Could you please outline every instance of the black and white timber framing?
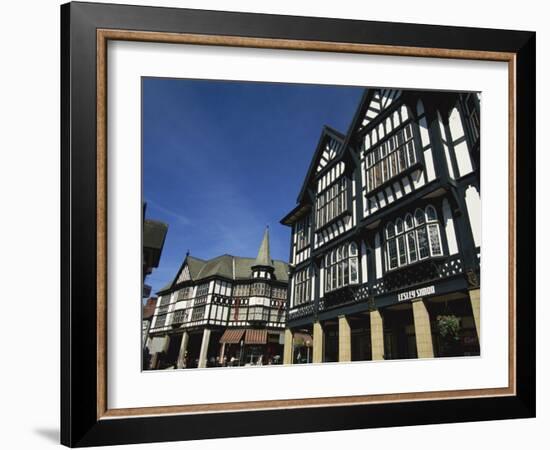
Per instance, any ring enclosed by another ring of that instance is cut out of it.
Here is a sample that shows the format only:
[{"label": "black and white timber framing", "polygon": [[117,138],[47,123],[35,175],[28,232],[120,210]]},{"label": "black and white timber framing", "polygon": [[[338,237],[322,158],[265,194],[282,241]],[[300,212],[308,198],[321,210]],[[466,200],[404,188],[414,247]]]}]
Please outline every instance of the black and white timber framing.
[{"label": "black and white timber framing", "polygon": [[[481,224],[480,189],[480,94],[473,92],[441,92],[370,88],[365,91],[346,135],[324,126],[295,206],[280,222],[292,228],[289,262],[290,274],[285,343],[285,364],[296,360],[293,336],[298,332],[312,335],[313,362],[406,357],[443,356],[442,346],[437,344],[436,316],[455,314],[460,318],[467,349],[458,350],[460,354],[476,354],[479,350],[479,291]],[[418,341],[423,333],[433,334],[428,343]],[[364,342],[352,336],[365,334]]]},{"label": "black and white timber framing", "polygon": [[282,362],[282,337],[284,329],[288,279],[288,266],[286,262],[270,259],[269,232],[266,228],[256,259],[224,255],[208,260],[204,260],[187,255],[173,281],[158,292],[159,298],[149,333],[150,340],[151,368],[175,367],[180,368],[227,365],[228,359],[235,360],[234,366],[263,360],[263,364]]}]

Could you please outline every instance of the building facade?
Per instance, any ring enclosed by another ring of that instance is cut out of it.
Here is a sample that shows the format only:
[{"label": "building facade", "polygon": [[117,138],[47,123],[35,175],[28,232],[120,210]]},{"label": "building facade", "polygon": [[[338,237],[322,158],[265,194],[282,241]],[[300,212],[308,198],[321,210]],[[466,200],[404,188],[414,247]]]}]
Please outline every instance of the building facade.
[{"label": "building facade", "polygon": [[367,89],[364,94],[346,135],[324,126],[294,209],[280,221],[291,228],[290,273],[284,363],[392,359],[479,355],[481,209],[480,204],[480,96],[476,93],[404,91],[388,89]]},{"label": "building facade", "polygon": [[256,259],[224,255],[208,260],[204,260],[187,255],[174,280],[158,292],[159,298],[149,333],[152,355],[150,368],[181,368],[242,365],[253,364],[259,365],[283,363],[283,339],[288,280],[288,266],[286,262],[270,259],[269,232],[266,228]]}]

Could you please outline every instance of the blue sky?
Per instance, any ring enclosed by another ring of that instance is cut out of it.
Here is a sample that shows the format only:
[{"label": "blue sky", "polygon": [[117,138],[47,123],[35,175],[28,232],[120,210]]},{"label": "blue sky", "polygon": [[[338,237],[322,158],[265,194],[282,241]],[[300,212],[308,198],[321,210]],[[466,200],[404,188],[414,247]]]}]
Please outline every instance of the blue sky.
[{"label": "blue sky", "polygon": [[173,279],[188,249],[193,256],[206,259],[226,253],[238,256],[255,257],[266,225],[270,225],[271,251],[273,259],[288,260],[290,228],[279,224],[280,219],[295,206],[298,194],[318,141],[322,128],[325,124],[345,133],[358,106],[363,89],[354,87],[175,79],[143,78],[143,197],[147,204],[146,217],[166,222],[169,227],[159,266],[145,281],[156,291]]}]

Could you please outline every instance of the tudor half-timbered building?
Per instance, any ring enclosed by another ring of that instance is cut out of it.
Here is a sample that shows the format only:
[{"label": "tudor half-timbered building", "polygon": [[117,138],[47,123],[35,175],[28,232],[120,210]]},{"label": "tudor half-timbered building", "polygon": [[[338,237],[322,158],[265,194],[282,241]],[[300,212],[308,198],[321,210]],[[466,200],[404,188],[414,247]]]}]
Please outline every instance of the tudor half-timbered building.
[{"label": "tudor half-timbered building", "polygon": [[479,355],[479,287],[481,227],[479,155],[480,143],[480,97],[478,93],[430,92],[384,89],[368,89],[364,93],[346,136],[326,126],[323,130],[295,206],[280,222],[291,227],[290,278],[285,339],[285,363],[390,359],[443,356]]},{"label": "tudor half-timbered building", "polygon": [[245,258],[225,254],[209,260],[204,260],[187,255],[173,281],[158,292],[159,298],[149,332],[151,357],[150,368],[184,368],[254,364],[274,364],[282,362],[283,350],[283,338],[288,278],[288,267],[286,262],[270,259],[269,230],[266,229],[256,258]]}]

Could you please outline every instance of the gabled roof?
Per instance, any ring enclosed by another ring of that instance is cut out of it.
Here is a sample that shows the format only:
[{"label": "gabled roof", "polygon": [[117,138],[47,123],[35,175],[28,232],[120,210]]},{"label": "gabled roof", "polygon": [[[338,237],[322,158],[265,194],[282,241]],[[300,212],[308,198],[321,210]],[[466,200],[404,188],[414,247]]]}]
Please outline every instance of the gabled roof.
[{"label": "gabled roof", "polygon": [[401,96],[402,91],[398,89],[382,88],[372,89],[371,88],[370,97],[364,100],[369,100],[363,105],[366,109],[364,115],[360,116],[361,124],[362,127],[366,127],[381,113],[392,104],[395,100]]},{"label": "gabled roof", "polygon": [[[252,267],[257,266],[255,258],[240,257],[224,254],[209,260],[201,260],[188,256],[185,261],[189,262],[194,260],[203,266],[192,278],[193,282],[217,276],[238,281],[252,279]],[[288,263],[278,260],[270,260],[270,266],[274,267],[275,278],[279,281],[288,282]],[[168,291],[176,284],[177,275],[172,281],[158,291],[158,295]]]},{"label": "gabled roof", "polygon": [[[302,202],[307,191],[307,187],[312,177],[314,177],[317,172],[317,168],[320,164],[323,168],[333,159],[339,158],[344,151],[343,146],[346,136],[330,127],[325,125],[322,130],[319,140],[308,170],[297,199],[297,204]],[[332,156],[330,150],[326,148],[325,143],[331,138],[341,145],[341,152],[333,152],[336,153]],[[320,162],[324,160],[324,164]]]},{"label": "gabled roof", "polygon": [[[330,160],[330,164],[334,161],[341,159],[348,150],[348,142],[356,127],[360,117],[366,101],[370,94],[371,89],[365,89],[354,115],[346,135],[343,134],[326,125],[323,128],[315,151],[297,199],[297,207],[290,213],[285,216],[281,221],[281,223],[289,224],[289,220],[301,209],[310,180],[317,174],[318,165],[323,166],[319,171],[323,170],[325,166],[329,165],[329,161],[325,156],[332,156],[329,154],[325,155],[326,148],[323,146],[327,137],[331,137],[342,144],[342,148],[340,154],[334,155]],[[322,158],[326,160],[325,164],[321,163]]]}]

